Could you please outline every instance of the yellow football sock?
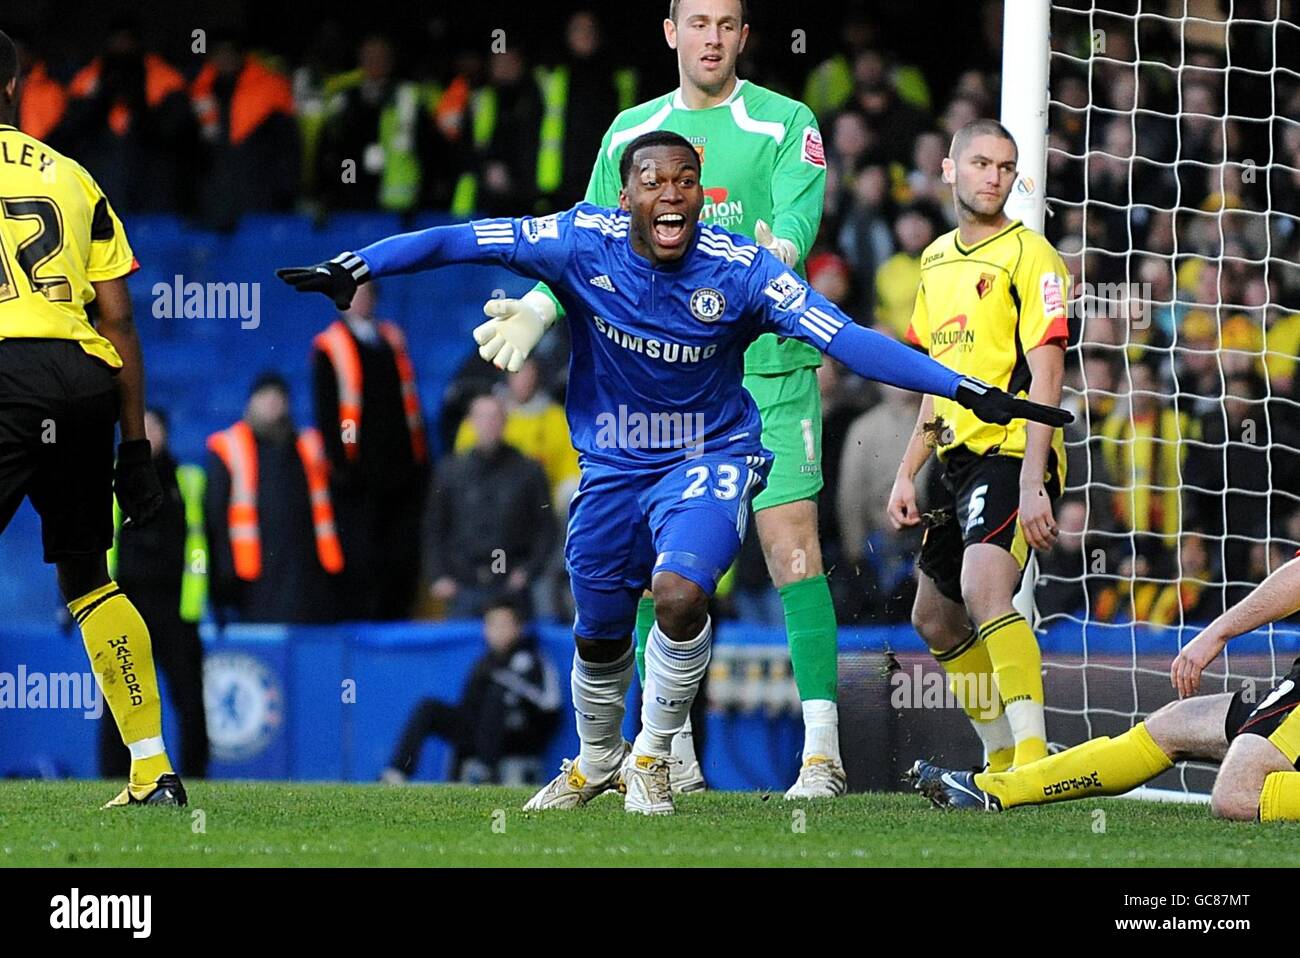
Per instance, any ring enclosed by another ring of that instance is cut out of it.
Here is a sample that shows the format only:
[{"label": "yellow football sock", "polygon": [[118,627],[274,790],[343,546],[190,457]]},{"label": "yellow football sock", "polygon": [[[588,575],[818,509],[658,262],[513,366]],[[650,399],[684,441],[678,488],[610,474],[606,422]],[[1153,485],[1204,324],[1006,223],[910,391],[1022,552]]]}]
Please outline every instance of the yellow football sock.
[{"label": "yellow football sock", "polygon": [[1013,764],[1015,747],[993,677],[993,670],[985,644],[973,630],[969,637],[949,651],[930,651],[947,672],[949,686],[985,747],[989,771],[1004,771]]},{"label": "yellow football sock", "polygon": [[162,739],[161,703],[148,629],[140,614],[115,582],[111,582],[69,603],[68,608],[80,629],[91,665],[123,741],[132,755],[130,783],[136,786],[150,785],[161,775],[172,771]]},{"label": "yellow football sock", "polygon": [[997,688],[1011,728],[1015,743],[1014,764],[1018,768],[1047,756],[1044,711],[1044,696],[1041,672],[1041,654],[1037,640],[1031,628],[1020,614],[1012,612],[994,618],[979,627],[979,634],[984,644],[997,681]]},{"label": "yellow football sock", "polygon": [[998,798],[1004,808],[1030,804],[1042,804],[1096,795],[1121,795],[1173,766],[1172,762],[1151,737],[1144,724],[1140,723],[1117,738],[1101,737],[1009,772],[980,774],[975,776],[976,785]]},{"label": "yellow football sock", "polygon": [[1270,773],[1266,778],[1262,790],[1260,800],[1259,817],[1261,822],[1276,821],[1300,821],[1300,771],[1283,771]]}]

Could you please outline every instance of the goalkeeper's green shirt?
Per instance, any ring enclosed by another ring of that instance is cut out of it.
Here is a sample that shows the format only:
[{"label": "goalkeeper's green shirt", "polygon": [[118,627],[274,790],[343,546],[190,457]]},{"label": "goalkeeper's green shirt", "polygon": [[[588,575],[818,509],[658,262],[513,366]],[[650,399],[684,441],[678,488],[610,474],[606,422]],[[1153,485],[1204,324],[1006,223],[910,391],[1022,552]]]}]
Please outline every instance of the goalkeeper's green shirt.
[{"label": "goalkeeper's green shirt", "polygon": [[[728,99],[716,106],[695,111],[686,107],[678,90],[619,113],[604,137],[585,199],[598,206],[618,207],[620,187],[618,168],[623,148],[639,135],[661,129],[679,133],[694,145],[701,157],[705,201],[700,220],[753,238],[757,220],[766,220],[775,235],[793,242],[799,254],[798,272],[803,273],[803,263],[816,238],[822,216],[826,166],[820,133],[813,113],[804,104],[742,79]],[[745,373],[774,374],[820,365],[821,354],[811,345],[765,333],[745,353]]]}]

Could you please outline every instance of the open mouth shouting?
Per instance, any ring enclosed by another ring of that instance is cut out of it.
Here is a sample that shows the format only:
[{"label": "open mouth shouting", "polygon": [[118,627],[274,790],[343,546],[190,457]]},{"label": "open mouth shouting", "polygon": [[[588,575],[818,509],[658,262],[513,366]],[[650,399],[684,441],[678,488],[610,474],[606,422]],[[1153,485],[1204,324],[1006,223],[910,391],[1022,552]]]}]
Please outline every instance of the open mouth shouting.
[{"label": "open mouth shouting", "polygon": [[655,217],[653,221],[653,230],[655,241],[661,248],[674,249],[682,245],[686,237],[686,217],[682,213],[674,212],[664,212]]}]

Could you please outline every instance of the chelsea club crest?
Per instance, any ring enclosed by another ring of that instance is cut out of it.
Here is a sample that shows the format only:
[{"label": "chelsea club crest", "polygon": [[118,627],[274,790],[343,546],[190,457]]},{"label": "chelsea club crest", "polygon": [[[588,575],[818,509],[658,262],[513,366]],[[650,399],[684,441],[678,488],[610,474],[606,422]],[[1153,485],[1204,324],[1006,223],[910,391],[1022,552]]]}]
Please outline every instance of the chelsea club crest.
[{"label": "chelsea club crest", "polygon": [[719,290],[711,288],[702,288],[697,290],[692,294],[689,305],[692,314],[701,322],[710,323],[714,322],[721,317],[725,309],[726,303],[725,297]]}]

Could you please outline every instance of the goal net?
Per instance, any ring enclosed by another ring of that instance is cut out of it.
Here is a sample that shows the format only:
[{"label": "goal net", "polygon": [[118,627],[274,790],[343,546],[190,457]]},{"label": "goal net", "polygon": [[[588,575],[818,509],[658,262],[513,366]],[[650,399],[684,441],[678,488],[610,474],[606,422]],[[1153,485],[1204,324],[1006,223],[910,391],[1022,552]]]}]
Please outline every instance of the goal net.
[{"label": "goal net", "polygon": [[[1057,746],[1121,732],[1173,698],[1167,668],[1180,646],[1300,548],[1300,114],[1300,4],[1287,0],[1058,0],[1051,4],[1046,143],[1046,231],[1072,272],[1071,329],[1064,397],[1078,418],[1067,434],[1069,478],[1058,516],[1062,541],[1040,561],[1034,595],[1044,647],[1049,736]],[[1299,626],[1284,622],[1235,641],[1204,677],[1201,693],[1227,691],[1262,697],[1297,655]],[[1155,783],[1194,796],[1209,791],[1213,769],[1187,763]]]}]

